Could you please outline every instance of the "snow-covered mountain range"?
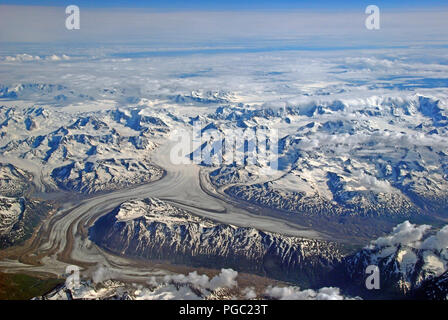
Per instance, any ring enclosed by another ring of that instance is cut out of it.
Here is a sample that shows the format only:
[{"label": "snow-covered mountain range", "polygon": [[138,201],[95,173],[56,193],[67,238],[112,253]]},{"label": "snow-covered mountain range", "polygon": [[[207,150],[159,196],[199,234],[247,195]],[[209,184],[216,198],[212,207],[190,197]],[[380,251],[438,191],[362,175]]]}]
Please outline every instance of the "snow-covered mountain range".
[{"label": "snow-covered mountain range", "polygon": [[118,254],[154,260],[165,260],[174,263],[215,268],[219,266],[235,268],[241,271],[251,272],[287,280],[293,279],[302,285],[315,285],[319,283],[317,275],[327,272],[342,259],[341,250],[337,243],[327,241],[304,239],[265,232],[251,228],[245,228],[221,224],[195,216],[158,199],[148,199],[125,202],[117,208],[97,221],[90,231],[90,238],[100,246]]},{"label": "snow-covered mountain range", "polygon": [[260,165],[249,165],[242,169],[233,162],[211,173],[211,181],[225,190],[227,194],[253,203],[302,215],[324,215],[333,216],[350,215],[373,216],[408,216],[446,211],[448,205],[447,136],[448,107],[445,101],[416,95],[403,99],[386,99],[374,97],[365,100],[335,101],[328,104],[315,104],[285,107],[280,109],[240,107],[221,107],[204,119],[204,131],[211,126],[224,133],[231,128],[243,127],[252,130],[271,128],[279,131],[278,152],[279,172],[271,178],[262,176]]},{"label": "snow-covered mountain range", "polygon": [[157,146],[153,140],[167,133],[168,127],[163,120],[143,113],[140,109],[123,110],[117,109],[104,112],[95,112],[77,115],[41,107],[17,108],[0,106],[1,155],[10,158],[41,166],[41,171],[47,187],[55,189],[73,190],[85,193],[112,190],[159,179],[163,175],[163,170],[150,164],[150,152]]},{"label": "snow-covered mountain range", "polygon": [[[34,53],[13,55],[0,53],[0,72],[9,75],[0,86],[0,238],[2,246],[11,246],[29,237],[42,220],[47,228],[27,258],[54,272],[59,273],[68,261],[82,260],[87,265],[117,256],[124,260],[137,258],[212,269],[228,268],[292,282],[300,287],[273,287],[255,291],[212,290],[210,277],[199,286],[192,285],[198,274],[172,279],[144,289],[114,280],[102,286],[84,279],[80,292],[64,287],[57,288],[44,298],[105,298],[180,297],[209,298],[216,297],[286,298],[353,297],[405,297],[446,298],[447,270],[446,216],[448,208],[448,110],[446,53],[435,49],[431,55],[417,49],[343,53],[287,52],[259,55],[253,54],[164,57],[135,57],[107,51],[90,56]],[[216,159],[224,152],[224,161],[173,164],[170,157],[178,132],[194,134],[186,151],[180,155],[186,161],[211,150],[210,159]],[[379,292],[364,290],[365,267],[378,264],[383,288]],[[258,158],[254,164],[249,157],[269,148],[257,145],[250,133],[276,133],[268,142],[275,159]],[[237,136],[239,146],[231,150],[242,162],[227,162],[226,149],[216,150]],[[1,263],[2,268],[22,268],[17,261],[9,261]],[[54,218],[48,214],[55,206],[61,206]]]}]

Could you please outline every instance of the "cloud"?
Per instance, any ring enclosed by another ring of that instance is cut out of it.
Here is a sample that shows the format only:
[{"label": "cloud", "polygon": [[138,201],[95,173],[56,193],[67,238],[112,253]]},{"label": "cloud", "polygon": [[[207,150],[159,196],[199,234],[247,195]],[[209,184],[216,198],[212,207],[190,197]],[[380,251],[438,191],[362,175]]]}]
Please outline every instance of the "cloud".
[{"label": "cloud", "polygon": [[431,228],[429,225],[417,225],[413,224],[408,221],[406,221],[393,228],[392,233],[388,236],[379,238],[373,242],[373,244],[384,247],[385,246],[393,246],[400,245],[417,246],[419,241],[423,238],[424,234]]},{"label": "cloud", "polygon": [[205,288],[213,291],[219,288],[232,288],[237,286],[236,279],[238,275],[238,272],[231,269],[225,269],[223,268],[219,274],[215,276],[211,279],[206,275],[199,275],[196,271],[192,272],[187,275],[177,274],[179,275],[168,275],[163,278],[163,281],[167,283],[173,282],[179,284],[190,284],[199,287]]},{"label": "cloud", "polygon": [[220,288],[233,288],[233,287],[237,286],[236,277],[238,276],[238,272],[231,269],[222,269],[220,274],[212,278],[210,282],[210,289],[213,290]]},{"label": "cloud", "polygon": [[435,235],[431,236],[424,240],[421,246],[422,249],[438,250],[447,249],[448,247],[448,225],[439,230]]},{"label": "cloud", "polygon": [[[147,283],[156,288],[151,290],[140,286],[138,290],[134,294],[136,299],[148,300],[161,299],[159,300],[180,299],[186,299],[191,300],[202,299],[212,294],[215,290],[225,288],[229,289],[237,287],[237,280],[238,272],[231,269],[221,269],[221,272],[217,275],[210,279],[206,274],[199,275],[197,271],[190,272],[188,275],[178,274],[165,276],[158,282],[154,276]],[[244,292],[251,296],[256,296],[255,292]]]},{"label": "cloud", "polygon": [[52,61],[57,61],[66,60],[70,60],[70,57],[64,54],[63,54],[60,56],[54,54],[45,58],[47,59],[45,60]]},{"label": "cloud", "polygon": [[153,291],[144,288],[135,291],[134,294],[136,300],[198,300],[203,299],[190,289],[190,287],[186,286],[181,286],[179,287],[174,284],[163,286],[158,288]]},{"label": "cloud", "polygon": [[62,54],[63,55],[58,55],[54,54],[46,56],[32,55],[25,53],[21,53],[23,54],[17,54],[14,56],[7,56],[0,58],[0,61],[9,62],[9,63],[16,62],[24,62],[43,61],[66,61],[71,59],[68,55]]},{"label": "cloud", "polygon": [[390,68],[395,66],[396,68],[397,61],[395,61],[388,59],[381,59],[374,57],[348,57],[346,58],[345,59],[345,63],[352,68],[358,69],[362,69],[379,68],[377,67],[384,68]]},{"label": "cloud", "polygon": [[[86,282],[82,284],[87,288],[78,292],[78,298],[101,298],[101,294],[111,296],[114,290],[118,292],[128,292],[130,296],[138,300],[194,300],[203,299],[212,296],[216,290],[223,289],[235,289],[241,293],[238,295],[244,299],[254,299],[258,297],[254,287],[247,287],[243,289],[239,289],[236,279],[238,275],[237,271],[230,269],[221,269],[220,273],[210,279],[207,275],[193,271],[186,275],[181,274],[167,275],[158,279],[154,276],[147,282],[149,286],[145,286],[140,284],[132,284],[130,288],[124,283],[112,281],[108,283],[104,281],[112,279],[113,275],[111,271],[104,266],[100,265],[93,274],[93,283],[103,283],[106,289],[97,290]],[[339,288],[333,287],[325,287],[318,290],[302,290],[298,287],[292,286],[286,287],[268,286],[264,292],[264,298],[270,299],[289,300],[341,300],[350,298],[342,295]]]},{"label": "cloud", "polygon": [[93,282],[96,283],[101,283],[107,280],[113,279],[114,278],[114,274],[112,270],[111,270],[105,266],[101,265],[99,265],[97,269],[93,272],[92,277]]},{"label": "cloud", "polygon": [[[162,300],[181,299],[194,300],[201,299],[212,294],[215,290],[223,288],[233,288],[238,286],[236,279],[238,272],[231,269],[222,269],[220,273],[211,279],[205,274],[200,275],[196,270],[186,275],[181,274],[167,275],[160,279],[156,279],[153,275],[148,282],[149,287],[145,287],[141,285],[133,284],[134,289],[132,294],[135,299],[144,300]],[[99,265],[92,275],[92,282],[95,284],[103,283],[107,286],[107,280],[113,280],[115,275],[113,271],[103,265]],[[91,288],[85,292],[94,297],[102,292],[96,292],[96,289]],[[122,284],[118,283],[116,290],[124,288]],[[108,290],[113,290],[113,286]],[[89,286],[87,283],[83,285]]]},{"label": "cloud", "polygon": [[375,177],[376,176],[368,175],[362,172],[359,176],[358,179],[359,184],[360,184],[367,189],[370,190],[378,192],[392,192],[393,190],[389,182],[384,180],[380,180]]},{"label": "cloud", "polygon": [[280,300],[339,300],[352,299],[345,296],[340,293],[340,289],[335,287],[325,287],[320,289],[316,291],[311,289],[302,290],[298,287],[291,286],[287,287],[274,287],[270,286],[265,291],[265,295],[269,298]]},{"label": "cloud", "polygon": [[41,57],[39,56],[35,56],[27,54],[18,54],[14,56],[7,56],[3,58],[3,61],[8,62],[19,62],[36,61],[40,61],[41,59]]},{"label": "cloud", "polygon": [[187,275],[180,274],[176,275],[169,275],[165,276],[163,280],[167,283],[172,282],[179,284],[191,284],[200,287],[209,287],[210,280],[208,276],[206,275],[200,275],[195,271],[193,272],[192,272]]},{"label": "cloud", "polygon": [[248,287],[244,289],[243,288],[242,293],[246,299],[253,299],[257,297],[257,295],[253,287]]}]

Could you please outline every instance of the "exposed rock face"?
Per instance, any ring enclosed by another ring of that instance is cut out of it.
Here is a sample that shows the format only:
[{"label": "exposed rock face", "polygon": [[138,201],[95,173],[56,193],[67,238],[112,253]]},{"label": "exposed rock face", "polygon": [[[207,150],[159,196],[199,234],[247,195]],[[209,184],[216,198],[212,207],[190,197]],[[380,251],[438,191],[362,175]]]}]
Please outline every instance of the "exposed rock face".
[{"label": "exposed rock face", "polygon": [[321,276],[330,270],[334,264],[339,262],[342,256],[339,245],[331,242],[290,237],[261,231],[251,228],[245,228],[219,224],[206,219],[200,218],[157,199],[145,199],[125,202],[113,211],[99,219],[90,230],[90,238],[99,245],[115,253],[142,258],[168,260],[174,263],[208,267],[229,267],[242,271],[250,271],[280,279],[288,279],[304,285],[317,285],[322,281]]},{"label": "exposed rock face", "polygon": [[271,208],[283,210],[291,213],[309,216],[410,216],[414,214],[419,214],[420,210],[408,198],[396,193],[376,193],[368,191],[362,192],[334,192],[338,196],[337,201],[331,201],[323,197],[318,194],[308,195],[306,193],[283,190],[274,188],[271,183],[265,183],[263,184],[240,185],[229,187],[226,191],[227,194],[233,197],[256,204]]}]

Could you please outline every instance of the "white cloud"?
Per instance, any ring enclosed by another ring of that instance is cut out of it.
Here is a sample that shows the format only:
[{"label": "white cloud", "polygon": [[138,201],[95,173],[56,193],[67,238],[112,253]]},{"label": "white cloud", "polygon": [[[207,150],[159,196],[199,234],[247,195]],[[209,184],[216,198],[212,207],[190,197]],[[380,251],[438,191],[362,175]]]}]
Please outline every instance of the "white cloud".
[{"label": "white cloud", "polygon": [[162,286],[152,291],[147,289],[140,289],[135,292],[135,299],[138,300],[200,300],[201,298],[187,286],[181,286],[179,287],[171,284],[171,285]]},{"label": "white cloud", "polygon": [[210,282],[210,289],[213,290],[220,288],[232,288],[236,286],[237,286],[236,277],[238,276],[238,272],[231,269],[222,269],[220,274],[212,278]]},{"label": "white cloud", "polygon": [[177,274],[179,275],[168,275],[163,278],[164,282],[168,283],[172,282],[180,284],[190,284],[195,286],[204,288],[209,289],[213,291],[219,288],[231,288],[237,286],[236,279],[238,275],[238,272],[231,269],[222,269],[220,273],[211,279],[205,274],[201,275],[198,274],[197,271],[192,272],[187,275]]},{"label": "white cloud", "polygon": [[448,247],[448,225],[439,230],[435,235],[431,236],[424,240],[421,246],[422,249],[429,249],[438,250],[447,249]]},{"label": "white cloud", "polygon": [[59,56],[55,54],[54,54],[50,56],[48,56],[47,55],[46,60],[51,61],[57,61],[66,60],[70,60],[70,57],[64,54],[63,54]]},{"label": "white cloud", "polygon": [[19,62],[36,61],[40,61],[41,59],[41,57],[39,56],[35,56],[27,54],[18,54],[14,56],[7,56],[3,58],[3,61],[8,62]]},{"label": "white cloud", "polygon": [[176,275],[168,275],[164,277],[164,281],[167,283],[172,282],[182,284],[190,284],[195,285],[199,287],[209,287],[209,278],[206,274],[200,275],[196,272],[198,271],[193,271],[195,272],[192,272],[187,275],[180,274]]},{"label": "white cloud", "polygon": [[265,295],[269,298],[281,300],[337,300],[352,299],[347,297],[346,297],[340,293],[340,289],[335,287],[325,287],[320,289],[316,291],[311,289],[302,290],[298,287],[291,286],[289,287],[268,287],[265,292]]},{"label": "white cloud", "polygon": [[345,59],[345,63],[352,68],[367,69],[380,67],[381,68],[390,68],[395,66],[396,68],[397,61],[395,61],[388,59],[381,59],[374,57],[348,57],[346,58]]},{"label": "white cloud", "polygon": [[20,53],[22,54],[17,54],[13,56],[5,56],[1,58],[0,57],[0,61],[11,63],[18,62],[24,62],[43,61],[65,61],[70,60],[69,56],[65,54],[59,55],[54,54],[46,56],[32,55],[25,53]]},{"label": "white cloud", "polygon": [[242,293],[246,299],[253,299],[257,297],[257,295],[254,289],[255,288],[250,287],[246,287],[248,288],[243,289]]},{"label": "white cloud", "polygon": [[[132,297],[138,300],[195,300],[202,299],[213,296],[214,292],[220,291],[220,289],[235,289],[243,299],[253,299],[258,297],[254,287],[238,288],[238,284],[236,280],[238,272],[231,269],[222,269],[220,273],[210,279],[207,275],[193,271],[186,275],[180,274],[168,275],[158,279],[152,276],[148,282],[149,287],[139,284],[133,284],[127,289],[125,284],[111,280],[113,274],[109,269],[100,265],[93,275],[93,283],[103,283],[106,289],[97,288],[93,286],[83,282],[85,289],[78,292],[78,298],[99,298],[103,295],[111,295],[114,290],[117,292],[129,292]],[[339,288],[333,287],[325,287],[318,290],[302,290],[298,287],[292,286],[286,287],[268,286],[264,292],[264,297],[268,299],[295,300],[341,300],[350,298],[342,295]],[[229,295],[227,299],[233,298]]]},{"label": "white cloud", "polygon": [[114,274],[112,270],[111,270],[105,266],[101,265],[99,265],[92,275],[92,279],[94,283],[100,283],[110,279],[112,279],[114,278]]},{"label": "white cloud", "polygon": [[358,178],[358,182],[364,187],[369,190],[375,191],[378,192],[389,192],[393,191],[391,186],[389,182],[385,180],[380,180],[375,177],[375,176],[364,174],[366,173],[361,173],[359,177]]},{"label": "white cloud", "polygon": [[406,221],[393,228],[392,233],[388,236],[379,238],[373,242],[375,245],[382,246],[394,246],[399,244],[413,246],[417,246],[424,235],[431,227],[428,225],[417,225],[413,224],[408,221]]},{"label": "white cloud", "polygon": [[[230,289],[238,286],[236,279],[238,272],[231,269],[222,269],[219,274],[210,279],[207,275],[204,274],[200,275],[196,270],[186,275],[180,274],[163,276],[163,278],[158,281],[154,276],[148,282],[153,289],[146,288],[140,285],[134,293],[135,299],[148,300],[172,300],[170,299],[193,300],[202,299],[210,295],[215,291],[221,289]],[[256,296],[255,292],[244,292],[246,294],[252,297]]]}]

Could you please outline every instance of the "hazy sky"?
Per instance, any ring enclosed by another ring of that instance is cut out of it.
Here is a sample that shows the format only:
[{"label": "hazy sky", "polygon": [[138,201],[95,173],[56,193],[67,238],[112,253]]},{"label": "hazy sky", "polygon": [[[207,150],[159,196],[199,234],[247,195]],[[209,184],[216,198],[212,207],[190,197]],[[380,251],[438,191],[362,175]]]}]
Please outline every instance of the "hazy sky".
[{"label": "hazy sky", "polygon": [[270,9],[300,9],[309,8],[321,10],[330,9],[342,9],[340,10],[364,8],[371,3],[384,8],[398,8],[402,9],[419,8],[444,7],[448,5],[446,0],[428,0],[424,1],[420,0],[379,0],[371,1],[349,0],[338,1],[332,0],[318,0],[314,1],[306,0],[187,0],[94,0],[34,0],[2,0],[1,3],[5,4],[51,6],[66,6],[72,4],[84,7],[108,8],[113,7],[124,8],[149,8],[175,10],[187,9],[204,10],[224,10],[228,9],[239,10]]},{"label": "hazy sky", "polygon": [[[334,1],[205,1],[110,1],[29,1],[1,1],[0,10],[0,42],[30,42],[43,43],[50,42],[63,43],[68,45],[78,43],[162,43],[169,47],[174,47],[194,44],[198,46],[241,46],[246,47],[269,46],[321,48],[343,47],[408,46],[428,44],[444,45],[448,44],[448,7],[445,1],[424,1],[424,7],[418,4],[422,1],[375,1],[381,10],[381,30],[366,30],[364,22],[368,15],[363,11],[369,3],[361,1],[343,1],[343,6]],[[69,4],[76,4],[80,7],[81,17],[81,29],[68,31],[65,27],[65,6]]]}]

